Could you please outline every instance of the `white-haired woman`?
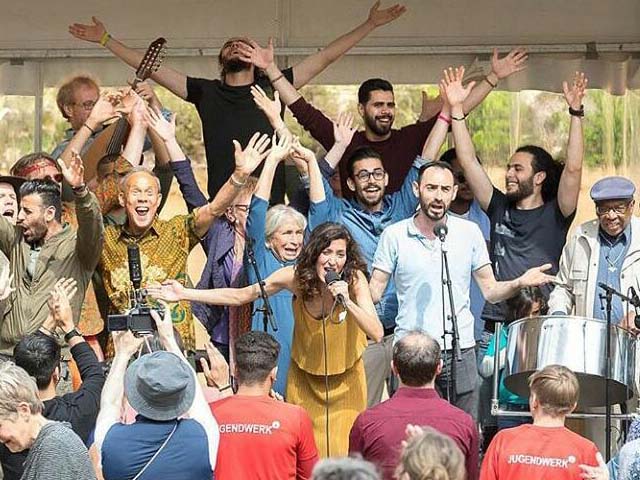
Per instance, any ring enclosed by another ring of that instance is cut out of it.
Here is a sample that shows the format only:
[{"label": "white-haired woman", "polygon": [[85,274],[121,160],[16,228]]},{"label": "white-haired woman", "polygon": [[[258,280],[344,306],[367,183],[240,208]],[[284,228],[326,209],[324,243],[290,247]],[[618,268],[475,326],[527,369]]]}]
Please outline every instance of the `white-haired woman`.
[{"label": "white-haired woman", "polygon": [[43,404],[39,398],[36,382],[23,369],[8,361],[0,363],[0,441],[12,452],[28,451],[21,480],[73,480],[78,479],[87,480],[96,478],[87,450],[82,441],[72,430],[69,424],[47,420],[42,414]]}]

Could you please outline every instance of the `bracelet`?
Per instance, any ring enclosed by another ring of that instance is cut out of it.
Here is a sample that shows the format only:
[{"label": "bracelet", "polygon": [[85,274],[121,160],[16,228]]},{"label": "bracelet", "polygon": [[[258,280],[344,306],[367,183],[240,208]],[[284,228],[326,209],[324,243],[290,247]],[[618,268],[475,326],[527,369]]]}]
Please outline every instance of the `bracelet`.
[{"label": "bracelet", "polygon": [[449,125],[451,125],[451,118],[445,116],[444,114],[440,113],[437,118],[443,121]]},{"label": "bracelet", "polygon": [[488,78],[488,76],[485,76],[483,80],[487,82],[492,88],[496,88],[497,87],[497,83],[492,83]]},{"label": "bracelet", "polygon": [[237,188],[241,188],[242,187],[246,184],[246,180],[243,182],[239,182],[239,181],[235,179],[234,175],[232,174],[230,177],[230,181],[233,186]]},{"label": "bracelet", "polygon": [[99,42],[102,47],[105,47],[107,43],[111,38],[111,35],[107,32],[105,30],[105,32],[102,36]]},{"label": "bracelet", "polygon": [[231,384],[228,384],[225,386],[217,389],[221,393],[227,390],[232,388]]},{"label": "bracelet", "polygon": [[284,77],[284,74],[282,73],[274,79],[272,80],[271,81],[272,84],[278,81]]},{"label": "bracelet", "polygon": [[584,117],[585,112],[584,109],[584,105],[581,105],[580,109],[576,110],[571,107],[569,107],[569,113],[571,116]]},{"label": "bracelet", "polygon": [[87,123],[84,123],[82,126],[87,128],[91,133],[92,135],[95,134],[95,130],[90,127],[89,127]]},{"label": "bracelet", "polygon": [[463,117],[456,117],[452,115],[451,118],[452,120],[457,121],[466,121],[464,120],[468,117],[467,116],[465,113]]}]

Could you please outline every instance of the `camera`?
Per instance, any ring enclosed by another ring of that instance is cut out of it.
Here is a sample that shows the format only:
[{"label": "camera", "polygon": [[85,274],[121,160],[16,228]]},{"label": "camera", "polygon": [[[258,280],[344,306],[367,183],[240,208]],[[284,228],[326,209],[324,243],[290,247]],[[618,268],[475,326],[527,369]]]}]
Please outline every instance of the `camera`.
[{"label": "camera", "polygon": [[130,308],[126,313],[120,314],[108,315],[107,320],[107,328],[108,332],[117,331],[129,330],[136,334],[148,333],[152,333],[157,330],[156,324],[154,320],[151,316],[151,311],[156,310],[162,319],[165,313],[163,308],[157,307],[152,307],[147,303],[146,290],[141,288],[142,272],[139,248],[137,244],[128,244],[127,251],[131,285],[130,296]]}]

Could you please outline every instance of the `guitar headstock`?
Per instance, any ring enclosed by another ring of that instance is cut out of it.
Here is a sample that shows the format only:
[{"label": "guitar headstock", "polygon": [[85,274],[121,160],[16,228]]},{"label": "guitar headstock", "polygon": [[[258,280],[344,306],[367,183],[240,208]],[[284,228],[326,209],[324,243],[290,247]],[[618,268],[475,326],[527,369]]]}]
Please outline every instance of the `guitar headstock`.
[{"label": "guitar headstock", "polygon": [[150,77],[160,66],[166,53],[167,40],[163,36],[153,41],[149,46],[136,72],[136,81],[143,81]]}]

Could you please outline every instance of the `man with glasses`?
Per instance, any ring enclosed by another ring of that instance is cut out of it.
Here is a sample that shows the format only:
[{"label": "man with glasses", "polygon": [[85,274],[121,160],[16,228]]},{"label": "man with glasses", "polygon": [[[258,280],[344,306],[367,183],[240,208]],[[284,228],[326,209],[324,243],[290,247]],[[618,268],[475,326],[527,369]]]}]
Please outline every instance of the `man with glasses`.
[{"label": "man with glasses", "polygon": [[[372,147],[362,147],[352,152],[347,161],[346,170],[348,174],[347,185],[354,198],[348,200],[336,197],[327,179],[323,177],[326,209],[322,204],[309,212],[309,230],[328,220],[345,224],[359,244],[370,269],[381,234],[387,226],[412,216],[419,204],[411,186],[417,179],[420,168],[437,155],[446,136],[448,125],[448,108],[446,104],[431,130],[422,150],[422,155],[416,158],[400,189],[395,193],[385,194],[389,179],[380,153]],[[381,401],[385,382],[391,374],[391,364],[393,337],[398,306],[394,284],[391,280],[376,307],[378,316],[383,324],[385,335],[381,343],[370,342],[364,354],[369,408]],[[335,127],[336,143],[327,155],[326,164],[337,165],[352,140],[353,131],[340,121]]]},{"label": "man with glasses", "polygon": [[[597,284],[604,283],[626,294],[631,286],[640,293],[640,221],[633,216],[635,185],[628,178],[613,176],[601,179],[593,185],[590,195],[594,202],[597,218],[582,224],[575,231],[563,250],[557,277],[558,284],[551,294],[549,301],[549,311],[555,314],[572,314],[606,320],[605,304],[599,298],[600,290]],[[634,308],[629,315],[625,315],[625,307],[620,299],[614,296],[612,306],[612,321],[634,333],[640,332],[634,324]]]}]

